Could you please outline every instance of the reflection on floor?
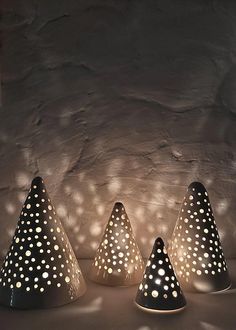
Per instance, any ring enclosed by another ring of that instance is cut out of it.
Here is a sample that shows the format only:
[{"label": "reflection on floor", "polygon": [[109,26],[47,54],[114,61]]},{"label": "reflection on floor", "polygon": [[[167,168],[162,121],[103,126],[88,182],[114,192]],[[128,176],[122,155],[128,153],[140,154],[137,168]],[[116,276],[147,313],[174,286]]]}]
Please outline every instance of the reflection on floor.
[{"label": "reflection on floor", "polygon": [[[72,330],[76,329],[85,330],[116,330],[120,329],[125,330],[195,330],[199,329],[206,330],[236,330],[236,260],[229,260],[228,265],[233,284],[230,290],[217,294],[186,294],[188,305],[185,311],[179,314],[168,315],[150,314],[144,312],[136,308],[133,302],[136,292],[137,286],[126,288],[116,288],[101,286],[91,282],[87,281],[88,288],[86,294],[76,302],[63,307],[47,310],[19,311],[0,307],[0,330]],[[86,279],[91,261],[87,260],[81,260],[80,264]]]}]

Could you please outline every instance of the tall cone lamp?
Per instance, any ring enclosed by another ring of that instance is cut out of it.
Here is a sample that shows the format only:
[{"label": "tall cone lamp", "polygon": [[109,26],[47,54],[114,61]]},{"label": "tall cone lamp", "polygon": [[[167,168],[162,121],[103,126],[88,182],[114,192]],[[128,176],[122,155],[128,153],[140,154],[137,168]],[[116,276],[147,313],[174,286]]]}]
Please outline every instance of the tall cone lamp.
[{"label": "tall cone lamp", "polygon": [[223,253],[220,239],[207,192],[204,186],[198,182],[193,182],[188,188],[186,195],[183,202],[172,238],[169,251],[171,260],[183,289],[194,292],[214,292],[226,289],[231,285],[226,263]]},{"label": "tall cone lamp", "polygon": [[139,286],[135,301],[137,306],[145,311],[152,312],[164,313],[168,313],[180,311],[185,308],[186,302],[185,298],[182,292],[166,251],[164,244],[161,238],[157,238],[154,244],[153,249],[149,258],[143,278],[142,282]]},{"label": "tall cone lamp", "polygon": [[144,267],[143,259],[133,235],[130,222],[122,203],[116,203],[114,207],[101,242],[92,265],[90,275],[90,279],[100,284],[112,286],[129,286],[140,282]]},{"label": "tall cone lamp", "polygon": [[77,261],[60,221],[57,217],[54,209],[46,191],[43,181],[40,177],[36,177],[32,182],[31,188],[22,210],[12,243],[6,256],[0,274],[0,303],[7,306],[21,309],[44,308],[48,308],[66,304],[75,300],[85,292],[86,288],[84,280]]}]

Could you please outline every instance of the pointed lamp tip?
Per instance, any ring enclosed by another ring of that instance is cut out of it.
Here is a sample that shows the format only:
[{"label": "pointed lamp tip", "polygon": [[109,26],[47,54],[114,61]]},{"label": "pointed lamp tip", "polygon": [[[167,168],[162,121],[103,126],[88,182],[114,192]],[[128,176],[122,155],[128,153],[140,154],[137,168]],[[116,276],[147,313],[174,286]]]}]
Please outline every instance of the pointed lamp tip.
[{"label": "pointed lamp tip", "polygon": [[39,176],[35,177],[32,181],[31,186],[37,185],[36,186],[44,184],[43,179]]},{"label": "pointed lamp tip", "polygon": [[123,204],[122,202],[116,202],[114,206],[115,207],[119,209],[125,206]]},{"label": "pointed lamp tip", "polygon": [[190,190],[194,188],[196,191],[205,191],[206,189],[202,183],[200,182],[195,181],[193,182],[189,185],[188,190]]},{"label": "pointed lamp tip", "polygon": [[155,241],[155,245],[164,246],[164,242],[161,237],[157,237]]}]

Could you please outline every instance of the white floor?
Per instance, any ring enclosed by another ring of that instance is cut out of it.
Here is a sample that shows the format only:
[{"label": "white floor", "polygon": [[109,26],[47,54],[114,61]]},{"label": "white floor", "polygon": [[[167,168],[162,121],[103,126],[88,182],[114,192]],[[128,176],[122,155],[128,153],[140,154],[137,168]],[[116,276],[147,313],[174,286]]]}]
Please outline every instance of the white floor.
[{"label": "white floor", "polygon": [[[146,313],[136,308],[133,302],[136,292],[137,286],[126,288],[114,288],[102,286],[87,281],[88,290],[84,296],[74,303],[63,307],[46,310],[22,311],[14,310],[0,307],[0,330],[92,330],[115,330],[119,329],[126,330],[193,330],[197,329],[210,330],[236,330],[236,260],[229,260],[228,264],[233,285],[231,289],[225,292],[218,294],[186,294],[188,305],[185,311],[178,314],[159,315]],[[90,261],[82,260],[80,264],[86,278]]]}]

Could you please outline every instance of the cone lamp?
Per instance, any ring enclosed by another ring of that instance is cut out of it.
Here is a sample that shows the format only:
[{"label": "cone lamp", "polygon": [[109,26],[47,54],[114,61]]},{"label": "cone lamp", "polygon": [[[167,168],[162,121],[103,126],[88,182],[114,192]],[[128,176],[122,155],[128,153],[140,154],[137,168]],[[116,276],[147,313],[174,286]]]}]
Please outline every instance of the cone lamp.
[{"label": "cone lamp", "polygon": [[107,225],[102,239],[93,261],[90,273],[90,279],[100,284],[112,286],[130,286],[139,283],[142,277],[144,266],[142,257],[133,235],[131,225],[123,204],[118,202],[115,205]]},{"label": "cone lamp", "polygon": [[186,195],[183,202],[171,241],[169,252],[171,260],[183,289],[188,291],[203,292],[214,292],[224,290],[230,287],[230,280],[216,224],[207,191],[201,183],[197,182],[193,182],[188,188]]},{"label": "cone lamp", "polygon": [[84,280],[77,261],[68,239],[59,219],[56,216],[55,210],[47,193],[43,181],[40,177],[36,177],[32,182],[31,188],[22,210],[12,243],[6,256],[0,274],[0,303],[6,306],[22,309],[43,308],[48,308],[66,304],[75,300],[85,292],[86,288]]},{"label": "cone lamp", "polygon": [[174,272],[168,256],[162,238],[157,238],[154,244],[153,249],[149,258],[143,278],[142,282],[139,286],[135,301],[136,305],[143,310],[148,312],[167,313],[171,313],[180,311],[186,307],[186,301]]}]

